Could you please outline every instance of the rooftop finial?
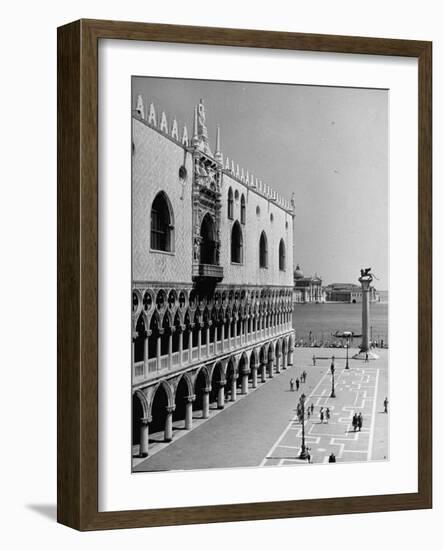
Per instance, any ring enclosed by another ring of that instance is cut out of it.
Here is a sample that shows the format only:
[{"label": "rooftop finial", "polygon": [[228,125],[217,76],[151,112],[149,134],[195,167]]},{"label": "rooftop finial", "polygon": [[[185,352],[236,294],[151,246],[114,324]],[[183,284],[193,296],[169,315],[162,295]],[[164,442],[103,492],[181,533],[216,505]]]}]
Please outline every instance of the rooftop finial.
[{"label": "rooftop finial", "polygon": [[220,127],[221,126],[217,125],[216,132],[216,143],[215,158],[218,162],[223,163],[223,158],[222,154],[220,150]]},{"label": "rooftop finial", "polygon": [[139,94],[137,97],[136,106],[136,110],[140,117],[143,119],[145,118],[144,104],[143,100],[142,95]]},{"label": "rooftop finial", "polygon": [[204,104],[201,98],[194,112],[194,126],[193,145],[200,150],[205,153],[212,156],[212,154],[209,146],[208,131],[206,125],[206,118]]},{"label": "rooftop finial", "polygon": [[197,147],[199,143],[198,130],[198,117],[197,106],[195,106],[194,111],[194,121],[193,130],[192,145],[196,147]]}]

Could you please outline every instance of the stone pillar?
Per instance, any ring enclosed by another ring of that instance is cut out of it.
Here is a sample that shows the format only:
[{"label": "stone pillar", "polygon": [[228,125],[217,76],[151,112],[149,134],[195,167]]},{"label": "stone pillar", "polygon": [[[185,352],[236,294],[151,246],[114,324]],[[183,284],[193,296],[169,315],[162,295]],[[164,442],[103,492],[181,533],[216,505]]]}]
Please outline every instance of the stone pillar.
[{"label": "stone pillar", "polygon": [[237,380],[238,376],[239,375],[235,374],[232,376],[231,383],[231,401],[236,401],[237,387]]},{"label": "stone pillar", "polygon": [[209,396],[211,389],[210,387],[207,387],[203,389],[203,399],[202,414],[202,418],[206,420],[209,416]]},{"label": "stone pillar", "polygon": [[241,392],[243,395],[248,394],[248,378],[249,370],[248,372],[244,372],[242,373],[241,384]]},{"label": "stone pillar", "polygon": [[232,349],[231,338],[231,331],[232,319],[229,320],[228,331],[228,350]]},{"label": "stone pillar", "polygon": [[145,376],[149,371],[148,363],[149,357],[149,336],[153,333],[149,330],[147,331],[146,332],[146,337],[144,341],[144,370]]},{"label": "stone pillar", "polygon": [[224,350],[225,331],[225,326],[224,321],[221,326],[221,352],[225,351]]},{"label": "stone pillar", "polygon": [[290,348],[288,354],[288,366],[293,366],[293,354],[294,348]]},{"label": "stone pillar", "polygon": [[192,429],[193,413],[193,402],[195,399],[195,395],[192,395],[187,397],[186,405],[185,418],[185,429],[188,430]]},{"label": "stone pillar", "polygon": [[272,359],[268,359],[268,366],[269,378],[273,378],[274,374],[273,369],[273,359],[271,358]]},{"label": "stone pillar", "polygon": [[179,330],[179,365],[182,366],[183,364],[183,331],[185,327],[184,326],[180,326],[178,330]]},{"label": "stone pillar", "polygon": [[[210,326],[212,325],[212,321],[209,321],[206,330],[206,356],[209,357],[210,353]],[[214,346],[215,344],[215,338],[214,340]]]},{"label": "stone pillar", "polygon": [[266,363],[262,363],[260,367],[261,369],[261,381],[262,383],[266,382]]},{"label": "stone pillar", "polygon": [[161,337],[164,333],[164,329],[159,329],[158,333],[157,342],[156,353],[157,367],[157,371],[160,370],[161,364],[160,358],[161,356]]},{"label": "stone pillar", "polygon": [[175,331],[175,327],[170,327],[168,339],[168,364],[170,369],[171,369],[173,365],[172,358],[172,345],[173,335]]},{"label": "stone pillar", "polygon": [[197,343],[198,349],[198,358],[200,361],[201,357],[201,333],[202,327],[201,323],[198,323]]},{"label": "stone pillar", "polygon": [[352,358],[356,359],[369,360],[378,359],[378,356],[371,350],[370,343],[370,293],[371,283],[373,279],[372,275],[369,273],[369,269],[365,274],[364,270],[361,270],[361,277],[358,279],[361,284],[362,290],[362,338],[359,353]]},{"label": "stone pillar", "polygon": [[190,323],[189,328],[188,348],[188,363],[191,363],[192,361],[192,357],[193,337],[193,329],[194,325]]},{"label": "stone pillar", "polygon": [[237,320],[238,319],[234,318],[233,329],[234,327],[234,333],[233,337],[234,343],[234,350],[236,346],[237,328]]},{"label": "stone pillar", "polygon": [[280,372],[280,364],[281,354],[279,353],[280,354],[276,354],[276,373],[279,374]]},{"label": "stone pillar", "polygon": [[153,418],[141,418],[140,437],[140,454],[139,452],[140,457],[147,457],[149,448],[149,423]]},{"label": "stone pillar", "polygon": [[173,413],[175,409],[175,405],[171,406],[166,407],[167,412],[166,421],[165,420],[164,440],[167,442],[171,441],[173,436],[172,425],[172,423]]},{"label": "stone pillar", "polygon": [[226,383],[225,381],[220,381],[219,383],[217,399],[217,408],[219,409],[223,409],[224,407],[224,399],[225,395],[224,391],[224,387]]},{"label": "stone pillar", "polygon": [[288,353],[284,352],[282,354],[282,368],[285,369],[287,368],[287,354]]},{"label": "stone pillar", "polygon": [[257,369],[258,368],[254,367],[252,369],[252,388],[256,388],[257,386]]}]

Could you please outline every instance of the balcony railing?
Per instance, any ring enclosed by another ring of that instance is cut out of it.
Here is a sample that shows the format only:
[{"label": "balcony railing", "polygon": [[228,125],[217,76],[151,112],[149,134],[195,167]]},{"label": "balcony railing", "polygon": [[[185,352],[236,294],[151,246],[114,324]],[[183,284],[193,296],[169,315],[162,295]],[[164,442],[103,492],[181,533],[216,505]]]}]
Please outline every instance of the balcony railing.
[{"label": "balcony railing", "polygon": [[169,356],[169,354],[148,359],[147,364],[143,361],[133,363],[133,381],[139,382],[152,377],[161,372],[163,373],[168,371],[175,370],[180,367],[189,365],[199,361],[211,358],[223,352],[234,351],[240,347],[262,341],[272,335],[276,336],[287,333],[292,328],[290,321],[272,329],[260,329],[256,331],[230,337],[226,337],[223,342],[220,339],[209,343],[209,347],[206,342],[200,346],[200,353],[197,345],[191,348],[182,349],[180,361],[180,352],[176,351]]},{"label": "balcony railing", "polygon": [[214,279],[220,282],[223,278],[223,267],[218,265],[209,264],[205,264],[199,263],[201,264],[194,264],[192,267],[192,273],[193,279],[201,279],[199,278]]}]

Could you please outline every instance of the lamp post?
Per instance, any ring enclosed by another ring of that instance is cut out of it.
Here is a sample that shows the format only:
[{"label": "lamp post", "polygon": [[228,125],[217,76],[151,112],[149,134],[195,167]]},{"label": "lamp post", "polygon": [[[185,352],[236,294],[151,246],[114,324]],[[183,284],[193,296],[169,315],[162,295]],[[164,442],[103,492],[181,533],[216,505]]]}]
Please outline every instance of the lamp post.
[{"label": "lamp post", "polygon": [[349,339],[352,334],[350,331],[346,331],[342,334],[346,337],[346,362],[345,369],[349,370],[349,356],[348,352],[349,348]]},{"label": "lamp post", "polygon": [[332,376],[332,387],[330,396],[331,398],[335,398],[336,397],[335,392],[335,370],[334,359],[333,357],[332,362],[330,368]]},{"label": "lamp post", "polygon": [[300,398],[301,411],[302,427],[302,440],[301,451],[299,455],[299,459],[305,460],[307,459],[307,455],[305,443],[305,428],[304,424],[305,420],[305,401],[306,397],[304,393],[303,393]]}]

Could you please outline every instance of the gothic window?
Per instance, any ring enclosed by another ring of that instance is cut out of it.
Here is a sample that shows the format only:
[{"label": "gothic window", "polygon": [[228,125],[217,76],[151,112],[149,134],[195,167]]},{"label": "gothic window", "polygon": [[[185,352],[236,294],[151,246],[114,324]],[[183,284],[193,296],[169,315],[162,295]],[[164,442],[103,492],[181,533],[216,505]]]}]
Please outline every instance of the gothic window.
[{"label": "gothic window", "polygon": [[228,217],[229,219],[233,219],[233,192],[231,186],[228,191],[228,202],[227,206],[228,208]]},{"label": "gothic window", "polygon": [[232,227],[231,238],[231,262],[238,263],[243,263],[243,244],[242,233],[240,225],[237,220]]},{"label": "gothic window", "polygon": [[285,254],[285,245],[283,239],[280,240],[279,249],[279,270],[284,271],[285,269],[285,259],[286,261]]},{"label": "gothic window", "polygon": [[173,235],[173,218],[172,209],[165,193],[161,190],[156,196],[152,204],[151,213],[151,249],[170,252],[172,251]]},{"label": "gothic window", "polygon": [[260,268],[267,268],[268,266],[268,249],[266,233],[263,230],[260,236],[259,247],[259,264]]},{"label": "gothic window", "polygon": [[200,248],[200,263],[205,264],[216,264],[215,251],[216,246],[215,239],[215,232],[214,221],[211,215],[208,212],[204,217],[201,225],[200,232],[201,239]]},{"label": "gothic window", "polygon": [[246,207],[244,194],[242,194],[241,199],[241,223],[244,224],[246,223]]}]

